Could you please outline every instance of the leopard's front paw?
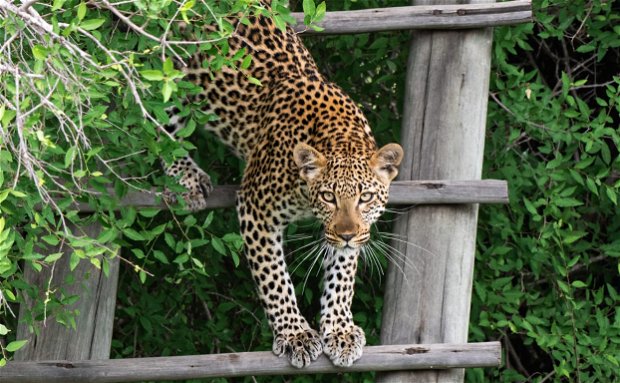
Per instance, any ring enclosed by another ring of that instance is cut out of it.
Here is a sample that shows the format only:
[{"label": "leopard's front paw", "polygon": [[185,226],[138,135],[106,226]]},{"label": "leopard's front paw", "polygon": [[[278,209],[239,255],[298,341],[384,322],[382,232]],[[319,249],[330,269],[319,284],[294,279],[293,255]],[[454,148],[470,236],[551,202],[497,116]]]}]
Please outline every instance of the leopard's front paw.
[{"label": "leopard's front paw", "polygon": [[273,346],[273,350],[274,354],[280,357],[286,355],[293,366],[299,368],[307,367],[312,361],[316,360],[321,353],[323,349],[320,337],[316,331],[312,329],[299,330],[287,332],[275,335]]},{"label": "leopard's front paw", "polygon": [[[201,210],[207,207],[207,198],[213,189],[211,180],[208,174],[196,166],[185,168],[182,175],[178,180],[179,184],[185,187],[187,191],[178,194],[184,200],[186,208],[191,211],[196,211]],[[167,203],[176,203],[177,199],[177,194],[165,191],[163,196]]]},{"label": "leopard's front paw", "polygon": [[366,343],[365,335],[362,329],[354,324],[344,328],[333,328],[325,332],[322,337],[324,353],[331,359],[333,364],[337,366],[346,367],[350,366],[358,359],[362,356],[363,347]]}]

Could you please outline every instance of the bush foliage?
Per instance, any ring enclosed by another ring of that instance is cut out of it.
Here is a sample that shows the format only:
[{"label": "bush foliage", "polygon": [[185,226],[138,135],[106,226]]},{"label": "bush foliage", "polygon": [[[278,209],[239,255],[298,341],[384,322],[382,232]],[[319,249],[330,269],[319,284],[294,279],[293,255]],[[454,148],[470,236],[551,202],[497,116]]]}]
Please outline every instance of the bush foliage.
[{"label": "bush foliage", "polygon": [[[178,100],[199,90],[184,79],[171,62],[199,49],[209,53],[212,67],[247,65],[248,57],[224,58],[227,37],[233,30],[222,17],[263,12],[254,0],[183,2],[140,0],[115,6],[120,15],[131,15],[132,26],[110,12],[106,1],[57,0],[37,3],[31,9],[52,28],[45,33],[29,23],[16,11],[1,7],[0,54],[0,210],[0,343],[3,360],[21,345],[14,335],[16,308],[24,294],[41,294],[23,280],[23,268],[51,268],[61,253],[43,253],[40,243],[70,247],[72,263],[87,262],[103,269],[124,248],[112,354],[116,358],[271,349],[271,334],[240,251],[242,246],[233,210],[223,209],[198,213],[127,208],[114,213],[117,202],[107,190],[120,196],[137,189],[176,187],[160,174],[159,155],[168,161],[189,152],[219,184],[238,183],[242,164],[212,138],[197,131],[208,117]],[[510,206],[481,206],[470,332],[471,341],[502,340],[505,355],[502,369],[468,369],[467,382],[613,382],[620,367],[620,217],[618,203],[620,183],[618,125],[620,121],[620,8],[612,1],[534,0],[534,23],[495,28],[484,176],[509,180]],[[322,71],[361,104],[381,144],[398,138],[409,32],[305,38]],[[320,230],[312,223],[304,222],[289,228],[289,261],[304,314],[311,320],[318,314],[319,274],[298,250],[307,236]],[[353,310],[371,345],[378,343],[383,290],[381,274],[369,266],[360,269]],[[164,108],[177,105],[190,121],[182,136],[194,133],[195,141],[173,142],[156,127],[167,121]],[[40,326],[46,310],[60,311],[75,299],[49,290],[47,300],[34,308],[29,325]],[[370,373],[267,379],[262,381],[332,382],[369,382],[375,379]],[[218,24],[217,32],[196,36],[203,43],[185,45],[169,43],[186,39],[177,22]],[[380,0],[327,1],[327,10],[372,8],[386,5]],[[97,239],[64,230],[66,223],[99,223],[103,230]],[[72,201],[87,203],[96,211],[89,218],[78,215]],[[271,15],[281,24],[290,21],[285,8],[277,7]],[[389,6],[406,5],[408,1],[392,1]],[[166,35],[168,40],[151,38]]]}]

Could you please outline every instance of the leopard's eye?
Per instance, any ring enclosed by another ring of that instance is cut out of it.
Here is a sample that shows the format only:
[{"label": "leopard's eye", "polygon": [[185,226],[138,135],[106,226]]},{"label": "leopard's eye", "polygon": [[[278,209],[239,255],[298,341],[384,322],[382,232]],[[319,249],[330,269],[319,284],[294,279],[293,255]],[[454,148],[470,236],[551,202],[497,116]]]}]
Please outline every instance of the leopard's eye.
[{"label": "leopard's eye", "polygon": [[359,201],[361,203],[367,203],[374,199],[375,193],[369,192],[365,192],[361,194]]},{"label": "leopard's eye", "polygon": [[322,200],[327,203],[333,204],[336,202],[336,198],[333,192],[328,191],[324,191],[319,193],[319,195]]}]

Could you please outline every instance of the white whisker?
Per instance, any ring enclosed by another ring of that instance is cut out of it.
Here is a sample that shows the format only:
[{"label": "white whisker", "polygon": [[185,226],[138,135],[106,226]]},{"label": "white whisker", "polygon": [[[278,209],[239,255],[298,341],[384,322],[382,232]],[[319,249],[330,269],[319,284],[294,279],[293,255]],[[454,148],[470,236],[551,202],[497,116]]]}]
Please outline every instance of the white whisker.
[{"label": "white whisker", "polygon": [[[316,253],[320,250],[322,240],[318,239],[304,246],[303,248],[308,248],[306,247],[312,246],[307,253],[302,256],[299,260],[295,259],[291,264],[290,267],[294,267],[290,274],[294,274],[300,266],[301,266]],[[295,251],[304,250],[300,248]]]},{"label": "white whisker", "polygon": [[399,261],[407,266],[413,267],[415,268],[414,264],[409,260],[407,258],[405,254],[404,254],[398,249],[396,247],[392,246],[385,242],[378,240],[373,242],[373,244],[377,250],[382,250],[385,252],[386,258],[391,261]]},{"label": "white whisker", "polygon": [[[307,271],[302,285],[302,296],[305,291],[305,288],[307,284],[307,281],[315,265],[320,258],[324,259],[324,255],[327,247],[325,242],[322,242],[318,252],[315,258],[310,267]],[[318,270],[320,271],[321,268],[319,266]]]},{"label": "white whisker", "polygon": [[432,256],[437,256],[435,253],[426,248],[406,240],[401,237],[400,235],[392,233],[382,232],[377,233],[379,234],[390,240],[395,241],[411,246],[424,252]]},{"label": "white whisker", "polygon": [[379,241],[375,241],[371,243],[374,247],[374,250],[379,254],[383,255],[388,261],[394,265],[403,277],[406,282],[409,282],[406,274],[404,271],[403,266],[401,266],[399,261],[402,261],[407,267],[407,262],[403,255],[391,254],[391,250],[383,247],[384,243]]}]

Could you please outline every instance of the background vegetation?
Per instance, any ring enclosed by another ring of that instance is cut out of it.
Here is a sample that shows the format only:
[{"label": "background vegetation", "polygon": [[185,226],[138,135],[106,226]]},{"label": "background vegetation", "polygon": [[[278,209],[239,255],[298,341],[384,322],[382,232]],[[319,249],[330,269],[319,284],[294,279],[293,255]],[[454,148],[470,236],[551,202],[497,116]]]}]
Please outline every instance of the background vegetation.
[{"label": "background vegetation", "polygon": [[[215,57],[211,65],[243,65],[244,56],[228,61],[221,58],[226,49],[225,38],[232,30],[221,17],[230,13],[259,11],[251,1],[138,1],[116,6],[104,1],[55,0],[30,7],[52,28],[46,34],[18,13],[0,5],[0,119],[2,126],[0,149],[0,361],[21,345],[14,337],[15,319],[12,314],[24,294],[37,294],[22,278],[24,267],[51,268],[60,254],[42,254],[36,245],[42,242],[72,247],[74,262],[88,262],[104,268],[119,246],[124,249],[112,354],[115,358],[271,349],[271,335],[239,250],[241,246],[232,209],[191,214],[129,209],[112,214],[116,202],[105,191],[111,186],[119,196],[137,188],[175,186],[160,175],[158,155],[170,160],[189,151],[218,184],[238,183],[242,165],[211,137],[196,130],[194,144],[172,142],[156,128],[167,120],[163,108],[173,105],[181,107],[191,120],[185,136],[208,117],[176,101],[198,90],[173,70],[171,61],[199,48],[151,38],[169,33],[170,41],[184,39],[175,19],[219,24],[218,32],[202,36],[201,48]],[[620,369],[620,217],[618,205],[620,171],[618,126],[620,122],[620,3],[609,1],[534,0],[534,23],[495,29],[484,176],[509,180],[511,205],[481,207],[470,337],[472,341],[501,340],[505,349],[504,368],[471,370],[467,374],[467,382],[614,382]],[[381,144],[398,138],[409,33],[305,38],[324,73],[361,103]],[[358,323],[364,327],[370,344],[377,344],[382,304],[382,277],[375,269],[361,267],[354,306]],[[307,234],[319,230],[309,222],[290,228],[290,261],[305,316],[312,318],[318,313],[318,276],[296,251]],[[49,290],[47,300],[33,310],[31,324],[36,327],[46,314],[61,312],[74,298]],[[64,222],[98,221],[105,229],[97,239],[65,231]],[[373,381],[372,374],[266,379],[262,381]],[[327,10],[382,7],[386,2],[375,0],[328,0]],[[88,203],[96,210],[91,218],[81,218],[71,204],[74,199]],[[111,7],[132,18],[134,27],[111,15]],[[287,13],[278,7],[274,15],[283,23]],[[389,1],[390,6],[405,5],[407,1]],[[71,314],[61,316],[70,326]]]}]

